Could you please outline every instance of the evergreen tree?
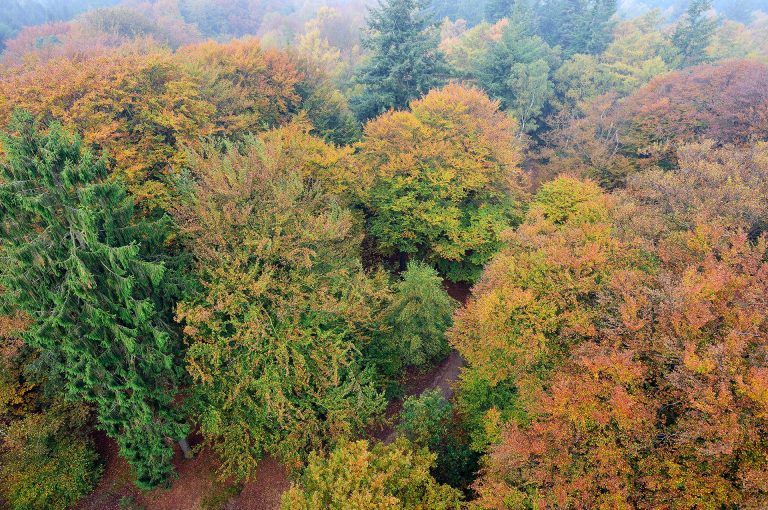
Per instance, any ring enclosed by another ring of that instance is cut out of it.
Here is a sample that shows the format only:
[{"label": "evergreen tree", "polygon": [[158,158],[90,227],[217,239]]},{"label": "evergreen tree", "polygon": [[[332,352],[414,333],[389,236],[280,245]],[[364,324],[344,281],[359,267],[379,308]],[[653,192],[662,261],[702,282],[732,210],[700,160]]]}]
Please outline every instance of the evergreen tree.
[{"label": "evergreen tree", "polygon": [[554,96],[553,72],[560,64],[558,54],[540,36],[530,34],[531,18],[523,11],[516,11],[509,24],[502,33],[502,37],[478,63],[477,79],[479,83],[493,98],[501,101],[504,109],[511,112],[520,123],[520,132],[529,133],[536,131],[540,126],[538,121],[548,113],[549,102]]},{"label": "evergreen tree", "polygon": [[407,270],[403,273],[401,281],[397,283],[394,298],[386,312],[386,322],[392,328],[387,333],[387,342],[392,347],[388,355],[392,361],[403,366],[421,366],[446,356],[450,350],[444,333],[452,323],[452,314],[458,304],[448,295],[442,285],[442,280],[435,269],[421,262],[413,261],[408,264]]},{"label": "evergreen tree", "polygon": [[30,114],[17,113],[3,142],[6,160],[0,168],[0,239],[4,260],[0,275],[0,286],[5,287],[3,309],[21,311],[32,319],[24,335],[25,343],[42,351],[53,372],[63,379],[68,396],[86,401],[96,407],[98,426],[117,441],[123,454],[135,468],[138,486],[148,488],[164,483],[172,472],[172,451],[166,439],[183,439],[187,429],[171,407],[179,374],[173,354],[179,351],[159,312],[165,265],[149,258],[165,236],[162,222],[149,223],[134,217],[133,202],[119,182],[106,179],[106,163],[95,160],[77,137],[70,137],[56,124],[45,134],[39,133]]},{"label": "evergreen tree", "polygon": [[559,45],[567,57],[577,53],[586,54],[600,54],[611,41],[612,35],[613,18],[617,10],[617,0],[550,0],[539,4],[537,15],[540,21],[540,35],[552,46]]},{"label": "evergreen tree", "polygon": [[491,23],[494,23],[501,19],[509,16],[515,3],[514,0],[487,0],[485,7],[485,20]]},{"label": "evergreen tree", "polygon": [[717,19],[709,16],[708,11],[712,10],[712,0],[691,0],[685,16],[678,25],[672,37],[672,42],[679,52],[679,67],[683,68],[700,64],[707,60],[706,49],[709,45],[717,27]]},{"label": "evergreen tree", "polygon": [[363,47],[371,53],[370,59],[359,70],[357,80],[364,88],[361,94],[353,98],[352,106],[360,119],[367,120],[391,108],[400,109],[405,108],[409,102],[424,95],[430,90],[443,84],[448,69],[443,55],[438,48],[438,32],[432,29],[424,0],[388,0],[370,12],[367,35],[362,40]]}]

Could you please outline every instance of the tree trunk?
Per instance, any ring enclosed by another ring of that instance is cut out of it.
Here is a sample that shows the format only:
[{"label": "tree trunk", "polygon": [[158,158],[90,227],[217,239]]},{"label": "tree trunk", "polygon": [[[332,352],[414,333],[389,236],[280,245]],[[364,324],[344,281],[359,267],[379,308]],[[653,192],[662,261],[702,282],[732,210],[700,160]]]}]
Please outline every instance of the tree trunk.
[{"label": "tree trunk", "polygon": [[185,460],[186,459],[192,459],[193,457],[193,453],[191,448],[186,437],[179,440],[178,443],[183,452]]},{"label": "tree trunk", "polygon": [[402,251],[399,255],[399,266],[400,272],[404,272],[407,268],[408,258],[408,254]]}]

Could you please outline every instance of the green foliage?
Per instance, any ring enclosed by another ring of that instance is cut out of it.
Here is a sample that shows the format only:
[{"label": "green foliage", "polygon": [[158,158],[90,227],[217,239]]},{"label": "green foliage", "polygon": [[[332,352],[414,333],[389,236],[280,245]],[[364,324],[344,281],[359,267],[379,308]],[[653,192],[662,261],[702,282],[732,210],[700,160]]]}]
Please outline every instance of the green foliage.
[{"label": "green foliage", "polygon": [[520,123],[520,132],[525,133],[534,132],[539,128],[544,115],[548,113],[549,103],[554,93],[554,87],[551,76],[559,64],[558,52],[552,49],[541,37],[530,34],[527,20],[521,16],[512,19],[502,33],[501,40],[492,46],[489,51],[480,62],[477,77],[479,83],[493,98],[501,100],[503,108],[511,112]]},{"label": "green foliage", "polygon": [[388,292],[383,274],[366,275],[359,261],[360,228],[352,213],[321,187],[318,174],[304,173],[312,165],[311,138],[303,147],[290,144],[291,129],[274,132],[240,147],[210,148],[194,160],[190,195],[180,197],[176,213],[188,247],[196,258],[199,290],[178,306],[178,319],[184,323],[189,345],[187,368],[196,384],[190,404],[199,418],[202,433],[223,459],[221,475],[247,479],[265,453],[273,454],[292,468],[300,466],[309,450],[320,450],[364,429],[386,404],[374,386],[372,371],[361,367],[360,351],[370,336]]},{"label": "green foliage", "polygon": [[283,497],[282,509],[287,510],[313,510],[320,509],[339,510],[351,508],[359,510],[445,510],[462,508],[460,492],[448,486],[438,484],[430,473],[436,457],[425,449],[415,451],[407,441],[401,439],[393,444],[385,445],[378,443],[371,449],[366,441],[341,444],[325,458],[313,453],[299,483],[293,486]]},{"label": "green foliage", "polygon": [[539,29],[538,33],[552,46],[560,46],[565,55],[569,56],[577,53],[588,54],[598,54],[602,52],[611,40],[612,34],[613,17],[617,8],[617,0],[546,0],[539,3],[537,14]]},{"label": "green foliage", "polygon": [[410,262],[400,281],[396,286],[392,301],[385,312],[384,321],[388,327],[381,340],[389,345],[384,356],[399,367],[415,366],[422,367],[447,355],[450,350],[444,333],[451,324],[453,311],[458,305],[442,287],[442,280],[436,271],[428,265],[417,261]]},{"label": "green foliage", "polygon": [[448,71],[442,52],[438,50],[438,32],[430,25],[429,16],[425,9],[425,0],[387,0],[371,11],[368,20],[368,31],[362,42],[365,49],[371,54],[358,71],[357,82],[363,86],[361,93],[353,98],[352,106],[361,120],[370,119],[392,108],[403,109],[411,102],[444,83]]},{"label": "green foliage", "polygon": [[479,455],[470,448],[469,439],[464,432],[464,427],[454,414],[452,404],[447,401],[440,390],[429,390],[416,397],[409,397],[404,402],[400,417],[401,421],[397,428],[398,434],[407,438],[418,448],[427,448],[437,455],[437,461],[432,473],[438,481],[464,490],[468,488],[478,467]]},{"label": "green foliage", "polygon": [[0,169],[0,238],[6,263],[0,273],[0,285],[8,290],[2,303],[6,313],[23,312],[32,320],[23,337],[28,345],[43,352],[54,373],[64,379],[66,394],[95,405],[99,427],[118,442],[122,453],[135,469],[140,487],[154,487],[167,481],[173,469],[170,462],[172,451],[165,438],[181,438],[187,430],[170,405],[180,378],[175,357],[181,352],[158,307],[165,301],[164,266],[158,259],[166,229],[164,222],[150,223],[133,215],[133,202],[119,183],[105,179],[106,165],[84,150],[80,139],[66,135],[58,125],[52,125],[48,134],[41,134],[28,114],[17,114],[10,128],[15,134],[5,136],[4,149],[7,159]]},{"label": "green foliage", "polygon": [[600,308],[594,296],[606,285],[606,279],[632,252],[624,253],[611,233],[606,197],[596,184],[567,177],[561,177],[542,186],[531,205],[525,221],[509,239],[507,245],[486,268],[467,305],[458,311],[448,335],[451,343],[469,364],[462,374],[457,399],[461,413],[466,419],[474,448],[482,450],[499,439],[500,428],[508,419],[525,420],[524,404],[541,386],[552,369],[559,364],[571,345],[590,337],[600,316]]},{"label": "green foliage", "polygon": [[86,436],[88,412],[85,407],[58,402],[42,412],[31,413],[7,426],[0,426],[3,443],[0,452],[0,494],[5,497],[9,510],[65,510],[91,491],[99,478],[101,470],[97,463],[98,457],[91,442]]},{"label": "green foliage", "polygon": [[487,22],[494,23],[501,19],[509,16],[512,12],[513,6],[516,2],[513,0],[486,0],[484,10],[485,16],[484,18]]},{"label": "green foliage", "polygon": [[411,104],[411,112],[390,112],[368,123],[358,156],[365,171],[366,182],[370,182],[363,200],[366,206],[368,233],[376,240],[378,249],[385,255],[412,256],[429,262],[451,281],[475,281],[482,267],[502,245],[501,233],[518,221],[522,194],[521,175],[518,166],[521,156],[520,144],[514,134],[518,127],[513,119],[498,110],[498,105],[477,89],[448,85]]},{"label": "green foliage", "polygon": [[718,22],[716,18],[710,17],[708,13],[712,8],[712,0],[691,0],[685,16],[678,24],[672,36],[672,41],[679,53],[679,67],[681,68],[698,65],[705,62],[707,58],[706,50],[713,38]]}]

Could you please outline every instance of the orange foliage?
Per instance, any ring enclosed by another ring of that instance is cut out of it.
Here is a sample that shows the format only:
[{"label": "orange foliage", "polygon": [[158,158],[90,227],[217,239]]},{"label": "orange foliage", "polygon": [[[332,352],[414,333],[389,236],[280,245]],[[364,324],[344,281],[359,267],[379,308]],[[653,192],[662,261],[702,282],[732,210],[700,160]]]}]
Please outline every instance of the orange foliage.
[{"label": "orange foliage", "polygon": [[750,244],[744,233],[709,224],[686,233],[670,235],[659,247],[660,266],[656,272],[617,271],[599,296],[604,309],[594,340],[572,349],[567,358],[527,406],[530,422],[511,422],[488,458],[484,472],[477,485],[479,508],[660,509],[737,508],[759,509],[768,498],[768,382],[765,362],[768,349],[768,267],[765,240]]},{"label": "orange foliage", "polygon": [[760,140],[768,140],[768,66],[755,61],[733,61],[715,65],[704,65],[658,77],[632,95],[622,100],[612,93],[579,104],[576,112],[564,112],[557,121],[555,130],[547,136],[551,147],[544,150],[542,155],[547,164],[538,170],[543,179],[569,171],[593,177],[608,187],[622,185],[628,174],[656,165],[668,168],[677,164],[676,151],[681,145],[708,139],[718,146],[733,144],[741,146]]},{"label": "orange foliage", "polygon": [[180,168],[186,163],[186,148],[195,145],[201,137],[220,134],[236,137],[270,128],[286,122],[299,111],[302,99],[297,91],[303,76],[290,56],[275,50],[263,50],[255,39],[249,39],[223,44],[211,42],[184,48],[175,54],[140,41],[90,55],[54,59],[0,78],[0,123],[6,124],[14,108],[27,109],[46,122],[59,119],[67,128],[82,134],[85,140],[112,161],[115,174],[126,181],[132,193],[148,207],[166,206],[168,198],[163,176]]}]

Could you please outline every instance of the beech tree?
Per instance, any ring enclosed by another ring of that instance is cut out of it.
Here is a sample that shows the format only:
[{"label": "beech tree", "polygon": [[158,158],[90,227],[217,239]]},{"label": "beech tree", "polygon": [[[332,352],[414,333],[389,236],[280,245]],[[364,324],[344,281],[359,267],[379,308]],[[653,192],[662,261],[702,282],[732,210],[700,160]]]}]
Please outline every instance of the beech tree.
[{"label": "beech tree", "polygon": [[175,334],[166,321],[164,278],[165,268],[159,257],[167,222],[150,223],[134,215],[133,202],[119,183],[106,179],[106,164],[84,149],[82,140],[68,135],[54,123],[47,134],[40,133],[29,114],[18,113],[10,127],[12,133],[4,138],[5,161],[0,168],[0,236],[5,263],[0,274],[0,285],[7,290],[3,295],[5,313],[23,312],[31,321],[22,336],[27,344],[46,353],[52,371],[63,378],[66,394],[94,405],[99,427],[118,442],[121,453],[135,469],[139,487],[149,488],[164,484],[172,473],[170,439],[182,440],[188,430],[171,403],[182,376],[176,359],[181,350]]},{"label": "beech tree", "polygon": [[282,509],[287,510],[311,510],[321,508],[333,509],[352,508],[363,510],[385,510],[389,509],[416,510],[461,510],[462,498],[458,490],[436,482],[429,471],[436,457],[427,450],[414,450],[407,441],[401,439],[391,445],[375,444],[371,449],[367,442],[342,443],[327,456],[323,457],[313,453],[299,483],[295,485],[284,495]]},{"label": "beech tree", "polygon": [[221,477],[249,478],[260,459],[268,452],[296,469],[311,450],[321,450],[364,429],[383,409],[385,401],[374,385],[374,372],[361,366],[361,351],[369,339],[389,294],[384,274],[365,274],[359,261],[360,226],[351,211],[323,186],[316,162],[336,150],[298,130],[283,128],[241,146],[211,147],[193,160],[191,181],[182,186],[190,191],[181,195],[174,213],[180,225],[186,245],[195,258],[198,288],[178,306],[177,314],[188,340],[187,369],[195,384],[190,404],[196,412],[203,436],[222,457]]},{"label": "beech tree", "polygon": [[358,159],[370,184],[363,199],[367,212],[367,228],[382,253],[401,257],[401,261],[414,257],[431,263],[448,278],[455,281],[474,281],[482,267],[501,246],[501,233],[519,221],[522,192],[520,169],[521,147],[515,137],[516,121],[498,110],[498,105],[479,90],[458,85],[448,85],[411,104],[411,112],[387,112],[366,125],[364,139],[359,145]]},{"label": "beech tree", "polygon": [[607,199],[596,184],[568,177],[560,177],[542,187],[532,204],[525,221],[507,241],[507,246],[488,264],[467,305],[456,313],[448,336],[451,344],[469,364],[463,373],[457,396],[458,406],[466,417],[475,449],[480,451],[499,439],[499,427],[514,416],[524,421],[526,412],[524,404],[547,377],[550,370],[564,359],[571,347],[587,340],[594,335],[600,309],[594,299],[613,270],[630,254],[612,234]]},{"label": "beech tree", "polygon": [[744,232],[710,224],[673,234],[659,243],[657,270],[617,271],[601,295],[605,315],[593,339],[573,349],[566,360],[527,405],[528,421],[511,421],[492,450],[476,488],[479,493],[478,508],[632,508],[647,509],[669,507],[687,509],[728,507],[758,508],[768,495],[763,475],[768,467],[766,424],[766,304],[764,299],[768,270],[765,239],[750,244]]}]

